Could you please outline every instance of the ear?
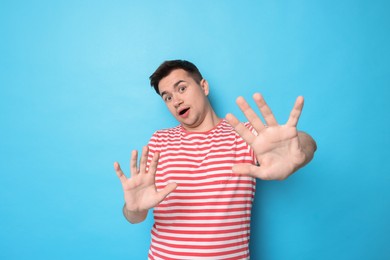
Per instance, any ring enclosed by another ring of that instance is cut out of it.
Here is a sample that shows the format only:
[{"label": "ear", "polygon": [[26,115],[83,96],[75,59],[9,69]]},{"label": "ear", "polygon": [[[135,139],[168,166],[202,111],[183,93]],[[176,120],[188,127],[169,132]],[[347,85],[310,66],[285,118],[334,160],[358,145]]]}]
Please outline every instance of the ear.
[{"label": "ear", "polygon": [[203,79],[202,79],[200,83],[200,85],[206,97],[207,95],[208,97],[209,91],[209,86],[207,80]]}]

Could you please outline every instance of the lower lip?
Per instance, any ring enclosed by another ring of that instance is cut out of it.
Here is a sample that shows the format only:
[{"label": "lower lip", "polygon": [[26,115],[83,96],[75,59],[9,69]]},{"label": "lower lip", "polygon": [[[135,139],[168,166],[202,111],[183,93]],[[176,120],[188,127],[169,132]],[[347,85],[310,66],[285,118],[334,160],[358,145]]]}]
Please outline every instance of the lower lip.
[{"label": "lower lip", "polygon": [[190,115],[189,114],[190,109],[188,109],[184,114],[180,115],[180,117],[185,118],[186,118]]}]

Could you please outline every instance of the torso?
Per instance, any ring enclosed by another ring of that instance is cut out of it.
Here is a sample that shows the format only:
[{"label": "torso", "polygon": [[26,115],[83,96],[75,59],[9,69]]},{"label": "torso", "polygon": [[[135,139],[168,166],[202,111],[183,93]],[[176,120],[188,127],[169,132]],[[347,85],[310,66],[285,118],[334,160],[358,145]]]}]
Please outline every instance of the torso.
[{"label": "torso", "polygon": [[152,229],[152,241],[149,255],[149,259],[249,259],[249,251],[250,215],[255,189],[255,179],[249,177],[233,174],[231,168],[235,163],[254,163],[253,153],[249,147],[226,121],[222,120],[217,126],[208,132],[198,133],[186,132],[182,126],[158,131],[153,135],[149,144],[150,151],[149,161],[155,151],[160,151],[160,158],[156,175],[156,183],[157,189],[163,189],[168,182],[178,182],[178,188],[154,209],[154,215],[155,223]]}]

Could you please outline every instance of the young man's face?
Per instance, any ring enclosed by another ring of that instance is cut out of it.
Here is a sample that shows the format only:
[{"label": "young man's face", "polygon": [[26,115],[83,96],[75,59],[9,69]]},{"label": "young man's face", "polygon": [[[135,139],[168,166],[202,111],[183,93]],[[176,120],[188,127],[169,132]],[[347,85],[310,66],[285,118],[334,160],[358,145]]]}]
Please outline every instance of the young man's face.
[{"label": "young man's face", "polygon": [[160,94],[172,115],[182,124],[185,129],[194,131],[201,129],[204,119],[211,108],[207,98],[209,91],[207,80],[202,79],[200,83],[198,83],[193,79],[189,73],[182,69],[177,69],[172,71],[169,75],[160,80],[159,85],[158,85]]}]

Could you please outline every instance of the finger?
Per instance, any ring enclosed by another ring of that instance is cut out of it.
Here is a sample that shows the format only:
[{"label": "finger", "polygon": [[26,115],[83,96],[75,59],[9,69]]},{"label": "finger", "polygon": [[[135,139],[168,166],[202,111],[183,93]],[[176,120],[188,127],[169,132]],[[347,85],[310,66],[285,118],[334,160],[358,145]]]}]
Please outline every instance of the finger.
[{"label": "finger", "polygon": [[225,117],[228,122],[234,129],[243,139],[244,141],[250,145],[251,144],[252,144],[255,138],[254,134],[232,114],[227,114],[226,117]]},{"label": "finger", "polygon": [[146,169],[148,156],[149,149],[148,146],[144,146],[142,150],[142,154],[140,160],[140,167],[139,172],[142,173],[146,173]]},{"label": "finger", "polygon": [[296,127],[298,123],[303,107],[304,103],[304,98],[301,96],[299,96],[296,100],[296,101],[293,108],[291,112],[288,120],[286,124],[290,126],[292,126]]},{"label": "finger", "polygon": [[157,193],[157,199],[159,202],[159,203],[164,200],[167,196],[177,188],[177,183],[170,183],[166,185],[166,187]]},{"label": "finger", "polygon": [[157,170],[157,168],[159,157],[159,153],[157,152],[155,152],[149,166],[149,170],[148,173],[155,174]]},{"label": "finger", "polygon": [[256,114],[243,97],[238,97],[236,101],[237,104],[240,109],[244,114],[245,116],[257,132],[260,132],[265,127],[259,116]]},{"label": "finger", "polygon": [[237,164],[232,167],[232,169],[233,173],[238,174],[249,176],[265,180],[270,179],[260,166],[258,166],[250,164]]},{"label": "finger", "polygon": [[133,150],[131,156],[130,164],[130,168],[131,176],[134,176],[138,174],[137,163],[138,156],[138,152],[137,150]]},{"label": "finger", "polygon": [[116,174],[117,175],[121,182],[122,183],[126,181],[127,179],[120,167],[119,163],[118,162],[114,162],[114,167]]},{"label": "finger", "polygon": [[253,94],[253,98],[261,113],[265,121],[268,126],[277,126],[278,124],[271,110],[265,101],[262,95],[258,93]]}]

